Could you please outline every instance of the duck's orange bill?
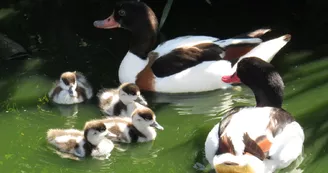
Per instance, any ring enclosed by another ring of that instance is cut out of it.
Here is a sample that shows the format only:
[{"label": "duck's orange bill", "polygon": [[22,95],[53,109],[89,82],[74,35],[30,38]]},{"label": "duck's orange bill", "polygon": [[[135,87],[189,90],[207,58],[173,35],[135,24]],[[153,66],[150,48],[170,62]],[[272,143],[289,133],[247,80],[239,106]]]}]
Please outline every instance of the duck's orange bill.
[{"label": "duck's orange bill", "polygon": [[239,78],[235,72],[233,75],[229,75],[225,76],[222,77],[221,80],[226,83],[240,83],[241,82]]},{"label": "duck's orange bill", "polygon": [[107,18],[103,20],[98,20],[94,22],[94,26],[97,28],[106,29],[119,28],[120,26],[120,25],[114,18],[114,12],[112,15]]},{"label": "duck's orange bill", "polygon": [[219,164],[217,165],[215,165],[215,167],[216,173],[254,173],[253,169],[248,165],[243,166],[235,165]]}]

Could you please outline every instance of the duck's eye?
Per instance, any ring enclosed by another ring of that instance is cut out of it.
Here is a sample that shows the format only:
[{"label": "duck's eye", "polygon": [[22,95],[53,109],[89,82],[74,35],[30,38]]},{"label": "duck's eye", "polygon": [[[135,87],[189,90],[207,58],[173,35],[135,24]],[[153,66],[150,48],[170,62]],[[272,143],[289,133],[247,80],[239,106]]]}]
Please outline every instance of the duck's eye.
[{"label": "duck's eye", "polygon": [[137,121],[141,121],[141,119],[137,119]]},{"label": "duck's eye", "polygon": [[125,10],[122,10],[122,9],[118,11],[118,14],[121,16],[125,16],[126,14]]},{"label": "duck's eye", "polygon": [[96,132],[92,133],[95,135],[98,133]]}]

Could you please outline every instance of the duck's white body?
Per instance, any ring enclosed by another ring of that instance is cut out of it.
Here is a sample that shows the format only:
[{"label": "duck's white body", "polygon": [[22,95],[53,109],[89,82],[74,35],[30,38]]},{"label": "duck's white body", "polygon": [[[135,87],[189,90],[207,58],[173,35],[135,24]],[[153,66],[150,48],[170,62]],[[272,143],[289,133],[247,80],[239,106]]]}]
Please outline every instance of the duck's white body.
[{"label": "duck's white body", "polygon": [[[74,104],[83,102],[86,99],[90,99],[93,95],[93,91],[91,86],[87,80],[85,76],[80,73],[76,73],[76,87],[79,87],[84,89],[84,91],[83,93],[85,94],[86,98],[83,97],[79,91],[73,90],[74,97],[71,96],[66,88],[65,84],[62,83],[62,81],[58,81],[54,87],[52,88],[48,94],[49,97],[51,97],[53,102],[60,104]],[[59,92],[57,92],[57,89],[60,88]]]},{"label": "duck's white body", "polygon": [[[199,92],[213,90],[221,88],[223,89],[232,86],[221,81],[222,76],[231,74],[234,68],[232,68],[230,62],[224,59],[216,61],[205,61],[197,65],[184,70],[178,73],[165,77],[156,77],[154,74],[154,90],[157,92],[172,93],[195,92]],[[188,47],[203,43],[213,43],[218,45],[223,48],[229,45],[231,45],[243,43],[262,43],[248,53],[241,57],[245,57],[256,56],[268,62],[270,62],[275,54],[289,41],[284,40],[284,36],[264,42],[263,42],[258,38],[234,39],[218,40],[218,38],[203,36],[184,36],[165,42],[152,51],[159,54],[159,58],[177,48]],[[128,52],[121,63],[119,70],[119,79],[121,83],[126,82],[130,82],[134,83],[139,72],[143,70],[148,63],[148,59],[144,60],[130,52]]]},{"label": "duck's white body", "polygon": [[[229,123],[221,134],[230,137],[235,153],[235,155],[228,153],[217,155],[215,154],[219,147],[219,131],[220,123],[214,126],[208,135],[205,144],[205,148],[206,158],[212,166],[223,163],[223,162],[228,160],[242,165],[242,163],[251,165],[254,170],[254,173],[271,173],[278,169],[284,168],[291,164],[302,152],[304,137],[304,132],[300,125],[295,121],[288,124],[274,136],[272,134],[268,129],[272,107],[256,107],[252,108],[244,108],[232,116]],[[272,143],[268,153],[271,159],[265,159],[262,161],[253,156],[243,154],[245,147],[243,136],[246,132],[255,142],[255,139],[263,135]],[[277,121],[274,125],[278,125]]]}]

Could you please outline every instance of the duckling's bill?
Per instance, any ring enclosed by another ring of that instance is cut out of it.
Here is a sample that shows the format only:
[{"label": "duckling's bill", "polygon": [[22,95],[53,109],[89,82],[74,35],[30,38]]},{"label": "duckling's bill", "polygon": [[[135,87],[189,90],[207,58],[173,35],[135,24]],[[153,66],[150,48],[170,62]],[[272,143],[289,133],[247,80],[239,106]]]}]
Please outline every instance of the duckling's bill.
[{"label": "duckling's bill", "polygon": [[136,102],[138,102],[145,106],[149,105],[148,104],[147,102],[143,97],[143,96],[139,94],[136,100]]},{"label": "duckling's bill", "polygon": [[151,125],[150,123],[150,126],[155,128],[159,130],[164,130],[164,129],[158,122],[154,121]]},{"label": "duckling's bill", "polygon": [[73,86],[71,86],[68,91],[69,95],[72,97],[76,97],[77,95],[78,94],[74,93],[73,88]]}]

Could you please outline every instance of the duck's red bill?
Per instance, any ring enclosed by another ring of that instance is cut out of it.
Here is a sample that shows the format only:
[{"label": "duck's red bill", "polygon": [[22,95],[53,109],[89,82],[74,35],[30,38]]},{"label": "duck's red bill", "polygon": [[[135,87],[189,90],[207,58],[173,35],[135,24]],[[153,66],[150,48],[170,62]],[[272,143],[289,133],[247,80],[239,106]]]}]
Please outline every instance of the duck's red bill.
[{"label": "duck's red bill", "polygon": [[235,72],[233,75],[229,75],[225,76],[222,77],[221,80],[226,83],[232,83],[230,84],[235,83],[241,83],[240,79],[239,78],[236,74]]},{"label": "duck's red bill", "polygon": [[107,18],[103,20],[98,20],[94,22],[94,26],[97,28],[104,29],[109,29],[116,28],[120,27],[120,24],[114,19],[114,15],[113,14]]}]

